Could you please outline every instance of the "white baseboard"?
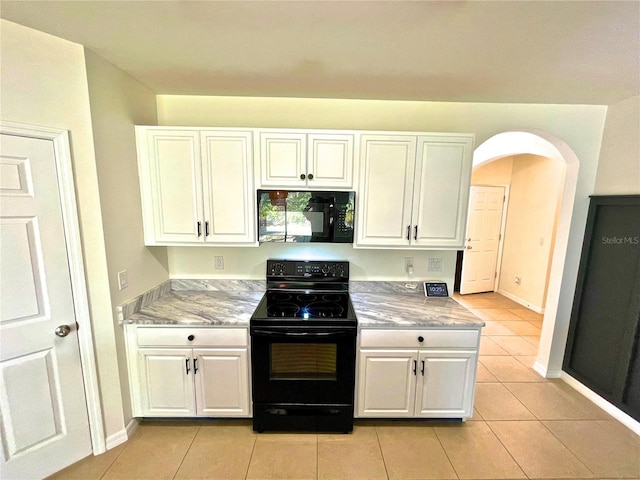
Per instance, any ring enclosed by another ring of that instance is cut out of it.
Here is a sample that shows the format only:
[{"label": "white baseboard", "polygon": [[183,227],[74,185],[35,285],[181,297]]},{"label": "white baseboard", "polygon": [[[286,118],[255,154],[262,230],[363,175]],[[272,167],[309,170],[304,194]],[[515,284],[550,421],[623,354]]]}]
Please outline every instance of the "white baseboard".
[{"label": "white baseboard", "polygon": [[106,442],[106,449],[109,450],[127,441],[133,434],[137,428],[138,424],[138,420],[134,418],[128,424],[125,429],[119,431],[114,434],[107,437]]},{"label": "white baseboard", "polygon": [[134,434],[138,427],[139,423],[138,419],[134,418],[132,418],[128,424],[126,428],[126,430],[128,438],[131,438],[133,434]]},{"label": "white baseboard", "polygon": [[542,306],[534,305],[529,302],[510,293],[500,289],[498,289],[497,292],[504,296],[525,307],[535,312],[543,315],[545,310]]},{"label": "white baseboard", "polygon": [[548,370],[546,366],[537,358],[532,367],[532,369],[545,378],[561,378],[562,370]]},{"label": "white baseboard", "polygon": [[640,423],[613,405],[562,370],[560,377],[562,380],[606,412],[628,428],[638,435],[640,435]]}]

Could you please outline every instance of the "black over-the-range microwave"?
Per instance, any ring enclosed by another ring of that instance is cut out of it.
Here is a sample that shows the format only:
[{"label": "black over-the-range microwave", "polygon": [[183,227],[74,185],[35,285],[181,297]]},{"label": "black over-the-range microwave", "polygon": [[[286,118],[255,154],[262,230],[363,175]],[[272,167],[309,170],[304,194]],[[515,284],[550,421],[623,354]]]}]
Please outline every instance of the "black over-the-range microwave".
[{"label": "black over-the-range microwave", "polygon": [[355,208],[355,191],[311,191],[289,190],[257,190],[258,223],[258,234],[259,242],[315,242],[338,243],[353,243]]}]

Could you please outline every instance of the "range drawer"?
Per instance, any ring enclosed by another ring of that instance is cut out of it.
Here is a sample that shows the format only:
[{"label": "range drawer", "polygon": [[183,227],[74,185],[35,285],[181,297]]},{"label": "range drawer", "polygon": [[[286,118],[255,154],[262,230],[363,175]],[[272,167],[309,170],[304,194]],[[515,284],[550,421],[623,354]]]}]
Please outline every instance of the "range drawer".
[{"label": "range drawer", "polygon": [[413,330],[363,329],[360,333],[360,347],[415,348],[477,348],[480,334],[480,330]]},{"label": "range drawer", "polygon": [[248,344],[248,333],[246,328],[206,328],[198,327],[194,328],[184,327],[157,327],[137,327],[137,342],[138,346],[156,346],[160,347],[165,346],[177,347],[210,346],[235,346],[246,347]]}]

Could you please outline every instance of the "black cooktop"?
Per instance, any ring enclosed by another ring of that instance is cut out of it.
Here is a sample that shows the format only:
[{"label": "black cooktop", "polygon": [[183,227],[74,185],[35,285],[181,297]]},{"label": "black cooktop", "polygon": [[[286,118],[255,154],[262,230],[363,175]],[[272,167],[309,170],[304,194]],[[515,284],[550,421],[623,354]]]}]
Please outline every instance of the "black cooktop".
[{"label": "black cooktop", "polygon": [[336,325],[348,327],[357,325],[357,319],[348,292],[348,262],[267,260],[267,291],[251,317],[251,325],[272,326],[278,324],[293,326],[323,326]]}]

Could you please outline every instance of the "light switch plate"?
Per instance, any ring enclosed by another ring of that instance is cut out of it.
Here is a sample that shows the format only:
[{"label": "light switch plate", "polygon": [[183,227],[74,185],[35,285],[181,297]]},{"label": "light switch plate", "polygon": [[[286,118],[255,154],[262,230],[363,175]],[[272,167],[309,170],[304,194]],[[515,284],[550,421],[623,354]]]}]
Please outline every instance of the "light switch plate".
[{"label": "light switch plate", "polygon": [[429,258],[428,261],[428,271],[431,272],[438,272],[442,271],[442,259],[440,258]]},{"label": "light switch plate", "polygon": [[128,273],[126,270],[122,270],[124,271],[118,272],[118,280],[119,290],[122,290],[128,287]]}]

